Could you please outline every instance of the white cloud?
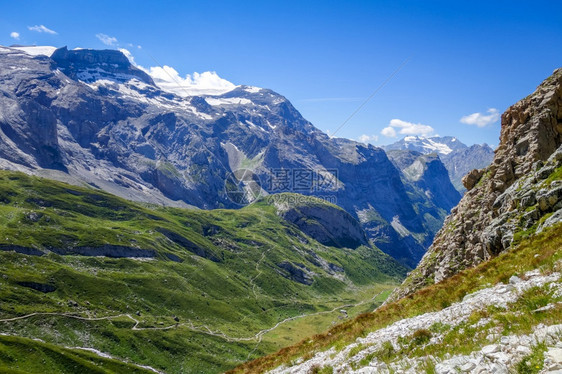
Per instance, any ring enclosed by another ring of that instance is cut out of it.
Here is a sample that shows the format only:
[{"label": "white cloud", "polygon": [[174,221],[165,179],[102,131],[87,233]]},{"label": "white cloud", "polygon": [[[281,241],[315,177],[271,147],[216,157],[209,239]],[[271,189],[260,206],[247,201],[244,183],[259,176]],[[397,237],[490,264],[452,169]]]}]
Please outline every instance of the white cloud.
[{"label": "white cloud", "polygon": [[12,32],[10,33],[10,37],[16,40],[19,40],[20,39],[20,35],[19,33],[14,31],[15,32]]},{"label": "white cloud", "polygon": [[377,142],[378,140],[378,135],[371,135],[363,134],[358,137],[358,141],[363,143],[367,144],[371,142]]},{"label": "white cloud", "polygon": [[28,26],[28,29],[31,31],[36,31],[34,32],[53,34],[53,35],[57,34],[57,32],[46,27],[47,26],[41,25],[35,25],[33,26]]},{"label": "white cloud", "polygon": [[202,95],[219,95],[230,91],[236,87],[234,84],[218,76],[216,72],[209,71],[201,73],[194,72],[193,74],[187,74],[184,79],[174,68],[169,66],[144,68],[136,63],[133,54],[127,49],[119,47],[119,51],[124,54],[133,65],[142,70],[151,76],[155,84],[163,90],[170,92],[182,97]]},{"label": "white cloud", "polygon": [[395,137],[399,134],[404,135],[410,135],[429,136],[433,134],[434,130],[430,125],[417,124],[405,121],[398,119],[392,119],[389,124],[389,126],[384,128],[381,132],[381,134],[387,137]]},{"label": "white cloud", "polygon": [[487,109],[487,114],[479,113],[479,112],[464,116],[460,120],[460,122],[470,125],[474,125],[481,128],[492,124],[498,121],[500,117],[498,110],[494,108]]},{"label": "white cloud", "polygon": [[381,132],[382,135],[388,137],[396,137],[396,132],[394,128],[389,126],[390,127],[385,127]]},{"label": "white cloud", "polygon": [[218,76],[216,72],[209,71],[200,73],[187,74],[183,79],[174,68],[168,66],[158,67],[160,66],[147,69],[142,69],[149,73],[157,85],[164,90],[183,97],[195,95],[216,95],[228,92],[236,87],[234,84]]},{"label": "white cloud", "polygon": [[95,35],[102,43],[109,46],[113,46],[117,45],[118,41],[117,38],[113,37],[107,35],[102,33],[99,33]]}]

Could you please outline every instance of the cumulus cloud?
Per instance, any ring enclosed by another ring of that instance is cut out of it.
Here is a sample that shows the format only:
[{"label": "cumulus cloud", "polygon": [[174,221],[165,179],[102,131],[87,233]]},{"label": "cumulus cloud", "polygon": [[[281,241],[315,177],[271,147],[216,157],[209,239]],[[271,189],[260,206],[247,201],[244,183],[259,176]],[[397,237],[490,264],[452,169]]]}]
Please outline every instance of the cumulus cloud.
[{"label": "cumulus cloud", "polygon": [[117,38],[113,37],[107,35],[102,33],[99,33],[95,35],[102,43],[108,46],[114,46],[118,44],[118,42]]},{"label": "cumulus cloud", "polygon": [[32,26],[28,26],[29,31],[33,31],[41,33],[46,33],[54,35],[58,33],[57,32],[51,29],[50,29],[43,25],[36,25]]},{"label": "cumulus cloud", "polygon": [[221,94],[230,91],[236,87],[234,84],[218,76],[216,72],[210,71],[199,73],[187,74],[183,79],[175,69],[169,66],[158,66],[145,69],[151,76],[156,84],[163,89],[183,97],[194,95],[217,94]]},{"label": "cumulus cloud", "polygon": [[434,130],[430,125],[417,124],[405,121],[398,119],[392,119],[387,127],[383,128],[381,134],[387,137],[395,137],[399,134],[404,135],[408,135],[429,136],[433,134]]},{"label": "cumulus cloud", "polygon": [[465,116],[460,119],[460,122],[470,125],[474,125],[481,128],[492,124],[498,121],[500,117],[498,110],[494,108],[489,108],[485,114],[478,112]]},{"label": "cumulus cloud", "polygon": [[376,135],[371,135],[363,134],[358,137],[358,141],[364,143],[368,144],[366,143],[374,142],[378,141],[378,136]]},{"label": "cumulus cloud", "polygon": [[133,65],[150,75],[156,85],[165,91],[170,92],[182,97],[201,95],[217,95],[225,93],[234,89],[236,85],[220,77],[215,71],[209,71],[201,73],[194,72],[183,77],[173,68],[169,66],[159,66],[147,68],[137,64],[132,53],[128,49],[122,48],[118,50],[125,55]]},{"label": "cumulus cloud", "polygon": [[396,130],[392,127],[388,126],[390,127],[385,127],[381,132],[382,135],[388,137],[396,137]]},{"label": "cumulus cloud", "polygon": [[10,37],[16,40],[19,40],[20,39],[20,35],[19,33],[14,31],[15,32],[12,32],[10,33]]}]

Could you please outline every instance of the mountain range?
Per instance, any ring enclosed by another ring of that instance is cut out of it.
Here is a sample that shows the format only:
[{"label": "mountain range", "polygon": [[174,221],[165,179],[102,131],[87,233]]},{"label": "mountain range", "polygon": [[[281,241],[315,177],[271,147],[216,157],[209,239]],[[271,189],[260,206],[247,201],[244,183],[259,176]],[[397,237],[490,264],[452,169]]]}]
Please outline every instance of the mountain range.
[{"label": "mountain range", "polygon": [[427,159],[416,162],[418,175],[413,179],[405,177],[382,149],[345,139],[329,137],[303,118],[287,99],[271,90],[247,86],[230,87],[219,94],[179,95],[180,87],[162,89],[146,71],[132,64],[120,51],[35,47],[2,48],[0,52],[0,88],[3,94],[0,100],[0,167],[100,189],[134,201],[207,209],[240,207],[270,193],[290,192],[316,196],[339,205],[361,222],[369,239],[379,248],[412,267],[420,260],[448,212],[460,198],[447,178],[441,178],[439,184],[423,182],[443,172],[443,168],[421,166]]},{"label": "mountain range", "polygon": [[[0,352],[0,371],[33,373],[54,372],[196,373],[201,372],[272,373],[420,373],[487,372],[554,373],[562,368],[562,306],[562,69],[557,70],[531,94],[504,112],[499,145],[494,153],[487,145],[466,146],[454,137],[407,137],[385,149],[326,135],[304,119],[285,97],[265,88],[226,85],[212,92],[172,85],[133,63],[121,51],[34,47],[0,47],[0,170]],[[468,171],[454,187],[462,170]]]},{"label": "mountain range", "polygon": [[[531,94],[510,107],[502,116],[500,142],[490,166],[470,171],[462,180],[467,191],[448,217],[419,265],[380,307],[268,356],[246,363],[234,369],[229,373],[403,373],[407,374],[430,373],[521,373],[554,374],[562,371],[562,224],[562,69],[558,69]],[[396,164],[405,166],[405,175],[416,176],[415,169],[408,166],[420,153],[398,150],[394,158]]]},{"label": "mountain range", "polygon": [[442,137],[435,136],[433,137],[407,136],[402,139],[394,143],[383,147],[386,151],[397,150],[409,150],[427,154],[433,153],[438,154],[446,168],[452,183],[459,192],[464,193],[466,190],[462,183],[462,177],[472,170],[487,167],[492,161],[494,154],[493,149],[486,144],[475,144],[471,146],[466,145],[456,138],[448,136]]}]

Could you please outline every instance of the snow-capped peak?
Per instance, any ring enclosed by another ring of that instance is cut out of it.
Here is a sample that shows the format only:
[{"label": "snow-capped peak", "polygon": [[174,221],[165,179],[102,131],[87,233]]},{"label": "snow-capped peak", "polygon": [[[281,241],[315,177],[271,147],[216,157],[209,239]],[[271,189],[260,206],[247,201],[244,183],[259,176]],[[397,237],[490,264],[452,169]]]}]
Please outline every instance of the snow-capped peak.
[{"label": "snow-capped peak", "polygon": [[404,149],[416,151],[426,154],[431,153],[437,153],[441,155],[448,155],[454,150],[466,148],[466,146],[455,137],[444,137],[434,136],[429,138],[421,136],[406,136],[401,140],[393,144],[387,146],[384,148],[388,150],[397,149]]}]

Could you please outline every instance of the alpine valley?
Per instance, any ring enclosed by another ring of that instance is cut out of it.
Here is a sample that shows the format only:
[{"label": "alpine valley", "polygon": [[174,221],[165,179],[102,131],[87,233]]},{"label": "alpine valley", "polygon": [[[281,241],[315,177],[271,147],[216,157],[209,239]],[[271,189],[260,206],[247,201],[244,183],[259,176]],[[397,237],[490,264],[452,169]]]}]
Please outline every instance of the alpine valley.
[{"label": "alpine valley", "polygon": [[117,50],[103,50],[13,46],[0,48],[0,372],[16,373],[189,373],[242,372],[331,373],[506,372],[534,366],[545,372],[562,369],[561,223],[562,213],[562,69],[544,81],[534,93],[508,109],[503,116],[500,143],[495,153],[487,144],[468,146],[454,137],[407,137],[385,148],[329,136],[304,119],[286,98],[269,89],[240,85],[205,91],[167,83]]}]

